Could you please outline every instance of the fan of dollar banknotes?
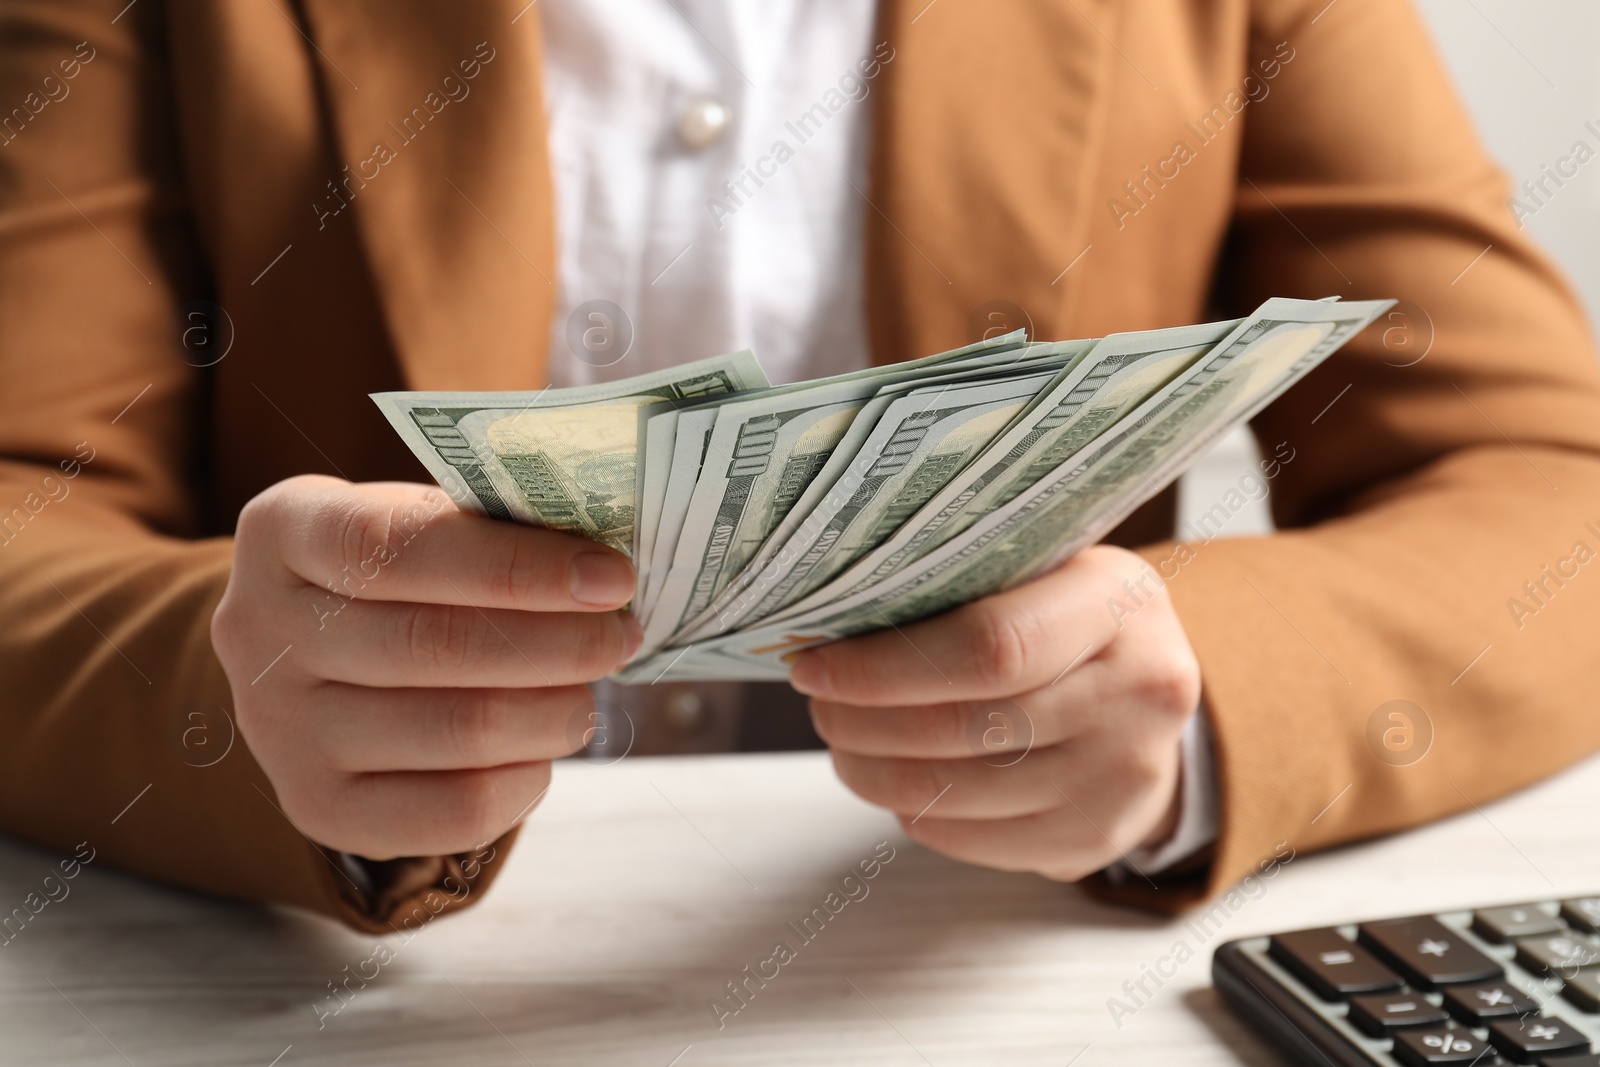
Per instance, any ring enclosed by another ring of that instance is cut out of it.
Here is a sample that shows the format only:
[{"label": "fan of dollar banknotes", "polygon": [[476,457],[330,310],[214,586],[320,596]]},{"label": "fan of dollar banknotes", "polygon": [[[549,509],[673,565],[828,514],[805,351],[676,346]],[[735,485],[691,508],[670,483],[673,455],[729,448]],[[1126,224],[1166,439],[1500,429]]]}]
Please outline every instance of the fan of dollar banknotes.
[{"label": "fan of dollar banknotes", "polygon": [[630,555],[639,574],[632,609],[646,632],[640,652],[615,676],[626,683],[692,679],[781,679],[788,675],[784,657],[800,648],[929,616],[1026,580],[1096,540],[1169,483],[1230,428],[1249,418],[1391,306],[1391,301],[1348,302],[1271,299],[1246,319],[1072,341],[1029,342],[1021,330],[936,356],[773,388],[749,351],[597,385],[535,392],[390,392],[373,396],[393,426],[457,505],[498,519],[579,533]]}]

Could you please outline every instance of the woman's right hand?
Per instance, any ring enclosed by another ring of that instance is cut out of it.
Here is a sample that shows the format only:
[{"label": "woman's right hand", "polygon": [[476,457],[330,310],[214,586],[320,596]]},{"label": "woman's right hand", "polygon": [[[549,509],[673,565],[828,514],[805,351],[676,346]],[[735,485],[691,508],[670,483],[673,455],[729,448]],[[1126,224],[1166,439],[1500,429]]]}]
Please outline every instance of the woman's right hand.
[{"label": "woman's right hand", "polygon": [[283,812],[314,843],[373,859],[467,852],[496,839],[530,811],[549,784],[551,760],[582,748],[592,703],[585,684],[603,677],[638,650],[640,627],[621,607],[634,595],[634,573],[625,556],[569,534],[503,523],[459,511],[440,489],[407,483],[355,484],[323,476],[301,476],[274,485],[245,505],[238,522],[232,576],[212,620],[212,644],[230,680],[239,730],[273,785]]}]

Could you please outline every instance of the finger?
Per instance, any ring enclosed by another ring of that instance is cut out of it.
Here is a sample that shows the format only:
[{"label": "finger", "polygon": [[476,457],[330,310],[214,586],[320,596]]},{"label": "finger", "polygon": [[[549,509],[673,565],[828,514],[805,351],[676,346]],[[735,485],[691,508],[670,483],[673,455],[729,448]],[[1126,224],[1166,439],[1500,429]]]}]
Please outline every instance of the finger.
[{"label": "finger", "polygon": [[1032,764],[1049,772],[1038,778],[1056,794],[1055,805],[1042,810],[993,818],[972,818],[956,801],[958,781],[934,805],[915,816],[896,811],[909,836],[953,858],[1009,870],[1033,870],[1058,879],[1074,880],[1121,859],[1144,841],[1170,810],[1178,773],[1177,746],[1133,746],[1122,737],[1101,732],[1044,753],[1034,752],[1017,770]]},{"label": "finger", "polygon": [[832,755],[835,770],[842,782],[864,800],[903,816],[916,817],[932,812],[945,819],[986,820],[1015,817],[1061,807],[1064,799],[1051,783],[1063,764],[1062,748],[1023,753],[1009,763],[992,763],[976,758],[945,760],[907,759],[861,756],[835,750]]},{"label": "finger", "polygon": [[467,771],[401,772],[347,776],[338,780],[308,813],[286,808],[286,814],[309,838],[325,846],[375,860],[386,860],[401,856],[447,855],[475,850],[498,838],[536,807],[550,784],[551,764],[543,761]]},{"label": "finger", "polygon": [[918,706],[866,707],[813,698],[810,703],[813,725],[830,748],[860,755],[926,759],[980,758],[991,764],[1017,761],[1028,750],[1053,746],[1116,722],[1130,730],[1154,712],[1153,727],[1177,715],[1181,722],[1198,704],[1198,669],[1186,641],[1141,640],[1117,643],[1062,675],[1048,686],[1009,699],[965,701]]},{"label": "finger", "polygon": [[833,750],[833,762],[840,779],[863,799],[902,815],[918,816],[935,809],[941,819],[985,819],[1006,818],[1082,803],[1074,793],[1090,797],[1088,811],[1120,825],[1127,802],[1153,791],[1169,799],[1177,764],[1177,735],[1148,738],[1143,732],[1101,729],[1056,746],[1017,750],[995,758],[921,759],[868,756]]},{"label": "finger", "polygon": [[1118,595],[1127,559],[1137,562],[1137,557],[1116,550],[1115,560],[1088,549],[1049,574],[1011,590],[975,601],[925,621],[835,642],[799,653],[792,664],[791,684],[802,693],[848,703],[871,706],[927,704],[1010,696],[1048,685],[1062,673],[1104,648],[1118,632],[1105,602]]},{"label": "finger", "polygon": [[901,816],[902,830],[915,841],[952,859],[1005,871],[1034,872],[1065,881],[1075,881],[1117,862],[1123,855],[1076,811],[1060,808],[1014,818],[984,821],[942,819],[930,816],[914,822]]},{"label": "finger", "polygon": [[1100,698],[1086,694],[1094,689],[1075,673],[1057,689],[1040,690],[1009,700],[971,701],[910,707],[871,708],[813,699],[810,708],[814,728],[831,749],[859,755],[939,760],[974,757],[995,761],[1014,759],[1030,749],[1056,745],[1079,733],[1106,711]]},{"label": "finger", "polygon": [[240,521],[241,531],[265,521],[277,532],[280,556],[293,575],[342,597],[544,611],[595,611],[620,607],[632,597],[636,577],[627,559],[612,549],[573,535],[497,521],[457,510],[439,490],[399,483],[354,486],[334,479],[294,479],[257,499]]},{"label": "finger", "polygon": [[381,689],[332,683],[316,690],[315,705],[297,717],[296,736],[309,750],[326,753],[334,770],[350,773],[481,769],[560,758],[583,748],[590,724],[586,715],[595,705],[588,688],[576,685],[552,689]]},{"label": "finger", "polygon": [[515,688],[564,686],[591,682],[607,675],[636,651],[642,636],[637,622],[623,611],[598,614],[543,613],[425,604],[356,601],[349,602],[309,639],[297,641],[286,651],[279,672],[383,688]]}]

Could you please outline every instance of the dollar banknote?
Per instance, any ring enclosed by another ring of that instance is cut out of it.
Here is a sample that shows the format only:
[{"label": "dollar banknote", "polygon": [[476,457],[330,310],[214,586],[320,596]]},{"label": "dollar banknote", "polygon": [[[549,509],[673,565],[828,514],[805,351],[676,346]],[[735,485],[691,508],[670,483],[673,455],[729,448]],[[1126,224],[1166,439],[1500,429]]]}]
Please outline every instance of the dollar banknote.
[{"label": "dollar banknote", "polygon": [[1334,303],[1271,300],[1195,364],[1087,446],[953,540],[872,586],[861,587],[806,613],[676,649],[667,648],[623,673],[674,674],[687,667],[720,677],[760,679],[785,676],[784,656],[810,645],[923,618],[1022,581],[1102,536],[1173,478],[1230,427],[1254,414],[1392,305],[1390,301]]},{"label": "dollar banknote", "polygon": [[[652,541],[640,546],[639,553],[648,563],[644,576],[642,609],[636,613],[642,625],[648,626],[669,574],[681,531],[688,514],[695,483],[704,460],[708,440],[717,415],[713,408],[674,413],[668,412],[646,420],[647,447],[641,458],[647,483],[660,483],[662,487],[661,508]],[[658,432],[649,434],[652,424]]]},{"label": "dollar banknote", "polygon": [[668,483],[692,486],[686,517],[676,535],[663,582],[644,622],[646,650],[661,646],[697,618],[741,571],[826,465],[866,404],[885,387],[923,377],[934,371],[992,372],[1027,360],[1028,352],[1023,333],[1017,332],[910,363],[867,369],[797,386],[774,388],[747,400],[737,399],[715,404],[715,423],[700,455],[675,451]]},{"label": "dollar banknote", "polygon": [[737,598],[687,636],[693,639],[723,632],[770,614],[815,589],[883,541],[965,467],[969,461],[1004,429],[1055,375],[1045,374],[923,387],[893,398],[858,449],[853,451],[847,469],[769,558],[758,559],[753,577]]},{"label": "dollar banknote", "polygon": [[1073,454],[1184,370],[1241,323],[1233,321],[1109,336],[1091,348],[1086,358],[1063,373],[1004,435],[962,473],[943,486],[913,520],[903,524],[833,584],[782,613],[798,615],[833,598],[839,590],[876,583],[962,532]]},{"label": "dollar banknote", "polygon": [[1058,370],[1088,349],[1089,341],[1028,345],[1025,350],[1000,358],[963,358],[949,362],[934,373],[893,376],[868,401],[861,405],[845,434],[831,450],[818,473],[766,536],[752,558],[747,548],[741,555],[742,566],[729,581],[721,583],[721,592],[701,614],[682,624],[675,638],[721,620],[727,609],[748,586],[770,572],[770,559],[795,537],[800,525],[835,492],[837,485],[893,403],[916,389],[983,381],[992,382]]},{"label": "dollar banknote", "polygon": [[813,645],[924,618],[1026,581],[1100,538],[1175,478],[1224,432],[1246,420],[1373,321],[1391,302],[1270,300],[1245,319],[1071,341],[1031,342],[1020,332],[906,363],[773,388],[748,351],[580,389],[511,393],[375,393],[374,400],[422,463],[460,506],[500,519],[576,533],[630,554],[639,576],[630,609],[646,630],[642,649],[615,677],[621,681],[784,678],[787,654]]},{"label": "dollar banknote", "polygon": [[663,402],[690,403],[716,396],[766,387],[770,384],[751,351],[743,351],[621,381],[569,389],[520,393],[396,392],[374,394],[372,398],[403,440],[459,507],[501,519],[581,534],[632,555],[634,525],[639,408]]}]

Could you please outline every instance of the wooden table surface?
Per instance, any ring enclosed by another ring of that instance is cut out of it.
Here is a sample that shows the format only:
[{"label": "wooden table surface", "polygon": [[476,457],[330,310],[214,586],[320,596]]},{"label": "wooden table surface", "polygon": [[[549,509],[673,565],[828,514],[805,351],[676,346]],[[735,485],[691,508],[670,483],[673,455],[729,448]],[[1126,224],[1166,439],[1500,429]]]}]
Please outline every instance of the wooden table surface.
[{"label": "wooden table surface", "polygon": [[[610,767],[565,763],[495,887],[475,909],[382,944],[297,912],[223,903],[162,889],[93,865],[0,951],[0,1064],[116,1065],[474,1064],[608,1064],[658,1067],[721,1064],[1021,1065],[1272,1064],[1279,1060],[1230,1015],[1208,983],[1210,951],[1220,940],[1326,922],[1600,890],[1599,762],[1592,762],[1525,793],[1423,830],[1292,862],[1210,931],[1094,903],[1069,886],[957,865],[905,841],[892,819],[856,800],[836,782],[825,754],[628,759]],[[7,910],[37,888],[58,857],[0,840],[0,903]],[[883,841],[895,854],[809,942],[788,927],[816,908]],[[782,940],[794,954],[720,1030],[708,1004]],[[1182,943],[1195,953],[1137,1012],[1114,1020],[1107,1001]],[[377,971],[347,1002],[329,999],[328,982]]]}]

